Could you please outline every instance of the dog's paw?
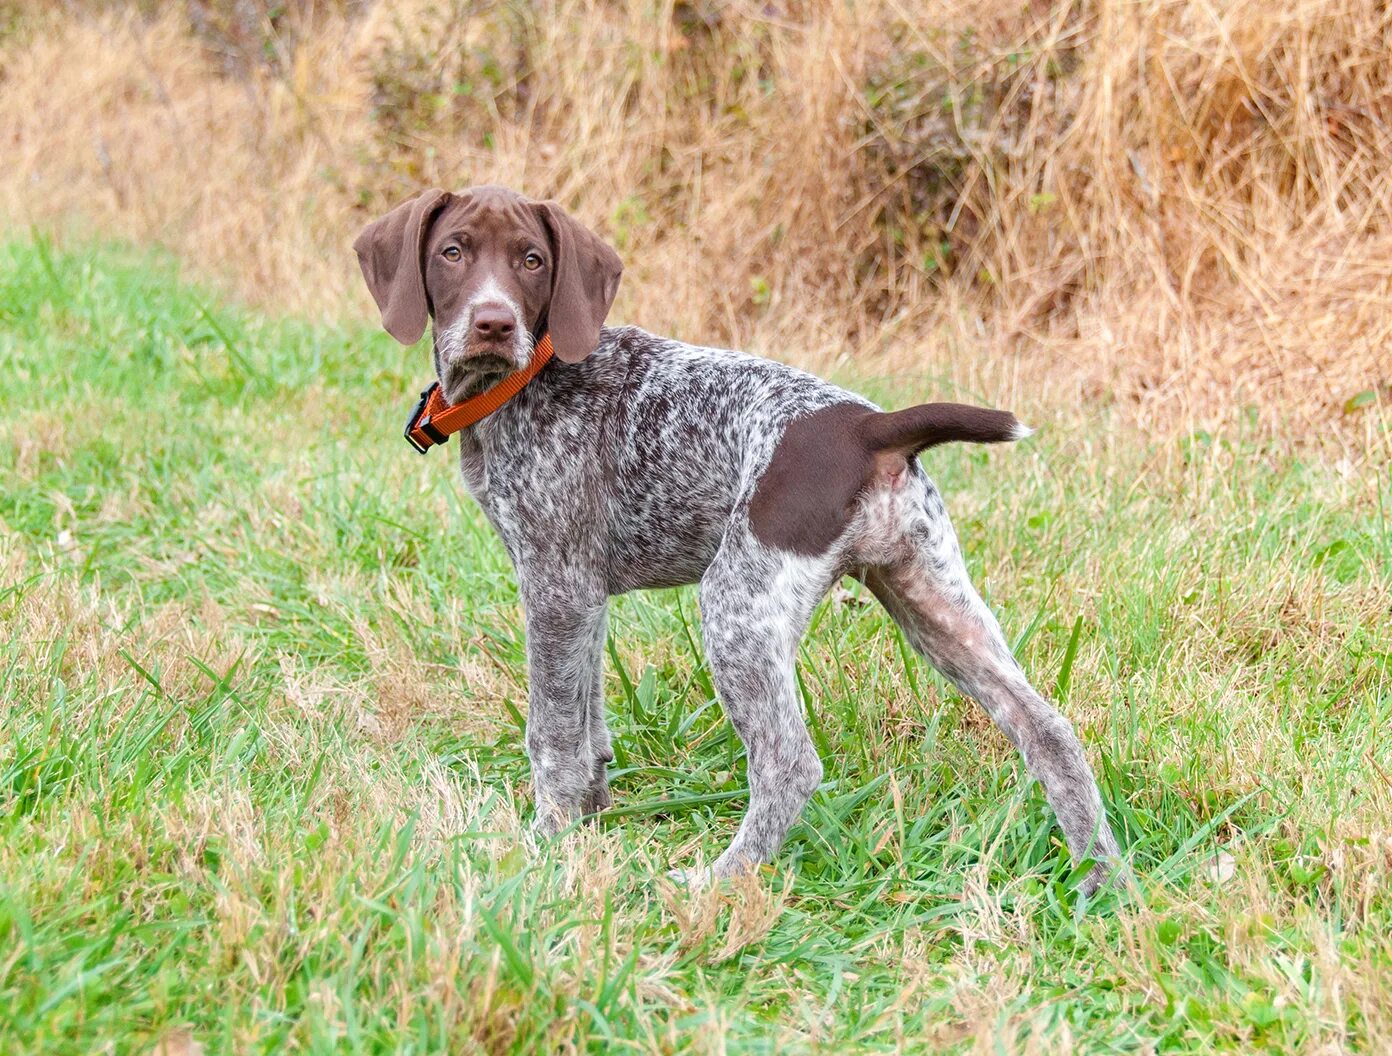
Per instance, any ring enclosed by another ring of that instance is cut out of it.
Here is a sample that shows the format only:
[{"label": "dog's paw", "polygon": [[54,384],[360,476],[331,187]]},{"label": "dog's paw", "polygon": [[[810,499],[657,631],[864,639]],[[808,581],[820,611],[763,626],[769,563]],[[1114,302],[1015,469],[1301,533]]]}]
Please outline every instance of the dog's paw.
[{"label": "dog's paw", "polygon": [[567,828],[571,820],[561,811],[543,811],[539,810],[533,819],[528,831],[529,836],[534,845],[540,845],[552,841],[559,834]]},{"label": "dog's paw", "polygon": [[598,815],[612,806],[612,799],[606,779],[601,779],[592,783],[582,798],[581,807],[582,814],[586,816]]},{"label": "dog's paw", "polygon": [[1113,859],[1108,861],[1100,862],[1089,872],[1079,885],[1079,891],[1085,898],[1092,898],[1101,893],[1123,894],[1134,889],[1136,884],[1134,875],[1126,864],[1119,860]]},{"label": "dog's paw", "polygon": [[710,868],[678,868],[669,870],[666,874],[668,878],[676,883],[686,886],[690,891],[700,891],[709,887],[715,882],[715,876]]}]

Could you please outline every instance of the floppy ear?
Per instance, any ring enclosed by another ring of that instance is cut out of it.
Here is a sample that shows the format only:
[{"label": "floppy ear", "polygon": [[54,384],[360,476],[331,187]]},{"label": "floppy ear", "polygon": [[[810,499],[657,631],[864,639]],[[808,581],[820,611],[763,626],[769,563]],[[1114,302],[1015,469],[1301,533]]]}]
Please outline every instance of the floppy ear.
[{"label": "floppy ear", "polygon": [[365,228],[355,241],[354,246],[365,281],[380,311],[384,329],[402,344],[411,345],[420,339],[428,322],[428,306],[421,260],[425,235],[433,218],[452,198],[448,192],[432,189],[400,205]]},{"label": "floppy ear", "polygon": [[601,328],[616,294],[623,266],[617,254],[597,236],[568,215],[554,202],[537,203],[540,217],[550,236],[553,260],[551,297],[547,315],[547,326],[555,353],[564,362],[575,363],[585,359],[597,345]]}]

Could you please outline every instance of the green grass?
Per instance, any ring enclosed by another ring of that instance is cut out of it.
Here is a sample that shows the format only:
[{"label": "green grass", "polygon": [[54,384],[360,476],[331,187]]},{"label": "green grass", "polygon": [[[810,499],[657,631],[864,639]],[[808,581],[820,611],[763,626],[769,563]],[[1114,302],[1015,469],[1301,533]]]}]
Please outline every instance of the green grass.
[{"label": "green grass", "polygon": [[[935,450],[924,461],[945,492],[974,573],[1033,677],[1078,724],[1140,883],[1135,895],[1085,906],[1045,802],[999,734],[906,648],[881,610],[854,591],[823,604],[801,654],[800,676],[827,779],[775,867],[749,882],[695,897],[656,878],[724,846],[743,809],[742,753],[713,701],[690,590],[627,596],[614,605],[607,691],[616,743],[613,816],[535,854],[526,849],[525,676],[518,602],[505,553],[457,481],[450,451],[419,459],[398,436],[426,362],[372,331],[255,317],[182,284],[168,262],[119,250],[61,254],[40,240],[0,245],[0,1040],[7,1052],[217,1052],[1386,1051],[1392,1043],[1392,633],[1392,497],[1385,446],[1336,458],[1249,434],[1148,441],[1103,408],[1055,421],[1047,408],[1022,408],[1043,432],[1014,448]],[[859,388],[901,405],[929,392],[923,379],[861,379]]]}]

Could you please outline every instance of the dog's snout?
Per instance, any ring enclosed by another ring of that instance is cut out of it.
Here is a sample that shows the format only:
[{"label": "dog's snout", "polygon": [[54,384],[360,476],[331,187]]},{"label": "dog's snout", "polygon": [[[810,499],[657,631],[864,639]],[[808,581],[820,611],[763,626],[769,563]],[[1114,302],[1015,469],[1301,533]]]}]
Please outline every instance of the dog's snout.
[{"label": "dog's snout", "polygon": [[486,304],[477,308],[474,314],[472,328],[475,336],[481,339],[493,341],[511,340],[516,328],[516,318],[514,313],[505,306]]}]

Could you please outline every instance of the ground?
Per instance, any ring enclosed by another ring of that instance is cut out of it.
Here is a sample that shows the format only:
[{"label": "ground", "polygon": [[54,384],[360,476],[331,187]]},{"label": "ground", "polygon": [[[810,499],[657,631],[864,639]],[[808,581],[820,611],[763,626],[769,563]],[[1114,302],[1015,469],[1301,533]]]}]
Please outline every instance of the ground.
[{"label": "ground", "polygon": [[[1392,486],[1385,430],[1314,448],[1253,427],[1160,442],[1132,429],[1115,406],[1014,406],[1040,432],[1019,446],[933,450],[923,463],[945,492],[971,568],[1031,676],[1077,724],[1138,879],[1136,892],[1085,904],[1046,805],[1000,733],[908,650],[876,603],[850,585],[821,606],[800,657],[801,682],[827,778],[776,865],[749,881],[697,896],[668,884],[664,870],[718,854],[744,807],[743,756],[713,700],[690,590],[631,595],[614,605],[606,686],[616,745],[613,812],[544,849],[528,848],[524,643],[507,555],[459,484],[449,451],[418,458],[398,436],[427,360],[356,324],[333,327],[250,313],[180,281],[171,261],[120,248],[65,250],[26,237],[0,248],[0,1049],[16,1052],[860,1052],[1378,1052],[1392,1048],[1392,610]],[[935,396],[991,401],[914,375],[838,379],[892,405]]]}]

